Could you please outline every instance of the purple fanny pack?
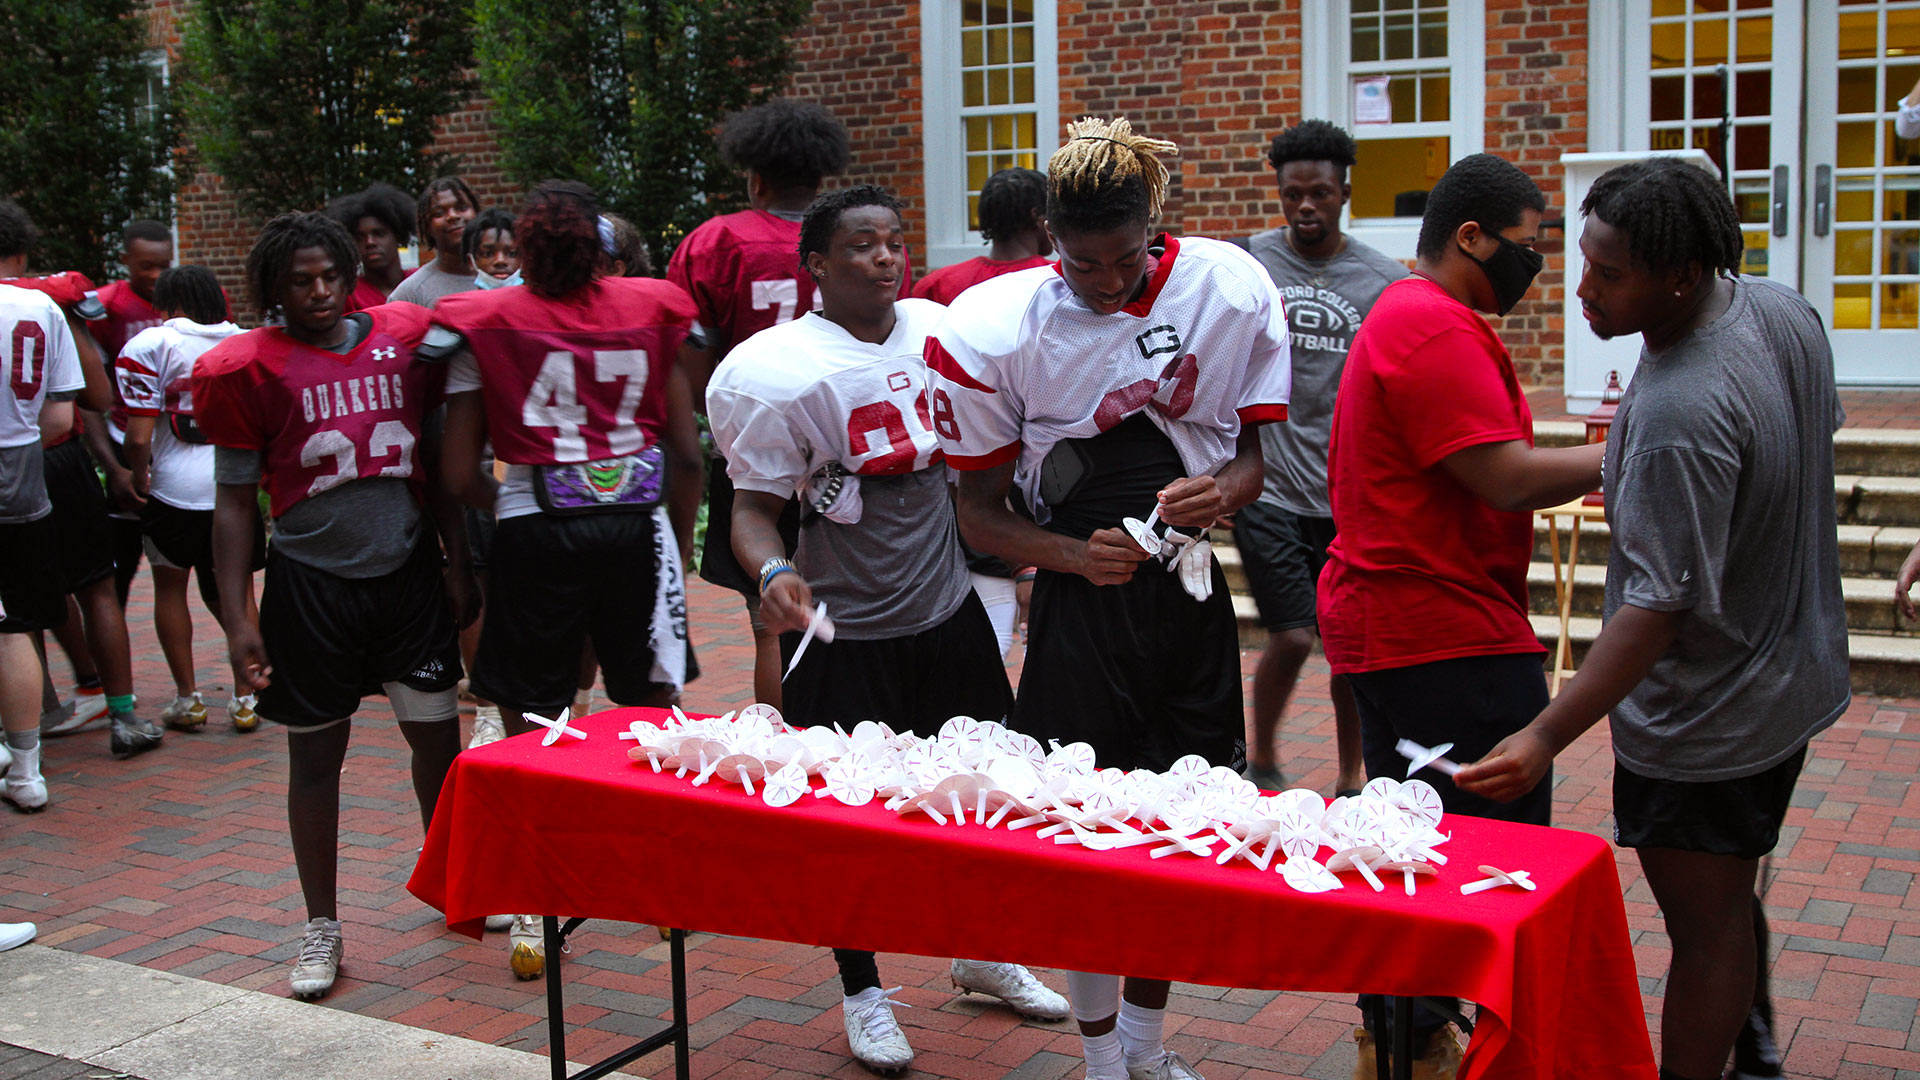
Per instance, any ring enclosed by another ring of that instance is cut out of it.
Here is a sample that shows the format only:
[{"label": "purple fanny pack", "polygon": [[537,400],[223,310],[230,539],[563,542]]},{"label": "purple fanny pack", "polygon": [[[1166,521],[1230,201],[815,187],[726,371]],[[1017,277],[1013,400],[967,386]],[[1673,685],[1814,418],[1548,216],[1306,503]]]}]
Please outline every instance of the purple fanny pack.
[{"label": "purple fanny pack", "polygon": [[563,516],[597,512],[650,510],[662,500],[664,455],[657,443],[632,455],[598,461],[536,467],[535,496],[543,512]]}]

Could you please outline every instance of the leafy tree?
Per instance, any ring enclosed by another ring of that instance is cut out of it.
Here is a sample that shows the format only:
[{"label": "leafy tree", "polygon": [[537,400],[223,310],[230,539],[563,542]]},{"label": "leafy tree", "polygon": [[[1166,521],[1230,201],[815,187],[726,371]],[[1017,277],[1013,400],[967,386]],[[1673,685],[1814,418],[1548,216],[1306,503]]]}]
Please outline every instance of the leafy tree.
[{"label": "leafy tree", "polygon": [[264,216],[292,209],[317,209],[333,196],[360,189],[378,179],[412,191],[456,166],[454,157],[432,150],[437,124],[462,104],[470,92],[471,33],[466,0],[197,0],[183,25],[183,108],[195,150],[237,195],[246,211]]},{"label": "leafy tree", "polygon": [[174,179],[169,171],[172,130],[164,88],[145,58],[150,26],[139,0],[9,0],[0,6],[0,55],[7,57],[5,78],[0,78],[0,191],[18,201],[32,216],[43,234],[32,262],[46,270],[76,270],[104,278],[118,253],[120,231],[127,221],[141,217],[169,220]]},{"label": "leafy tree", "polygon": [[719,161],[713,132],[726,114],[764,100],[779,89],[792,65],[792,36],[807,20],[812,0],[474,0],[477,68],[484,90],[492,102],[506,166],[519,182],[530,184],[549,178],[575,179],[593,187],[604,203],[635,223],[646,237],[654,265],[663,267],[678,238],[709,215],[740,199],[743,181]]}]

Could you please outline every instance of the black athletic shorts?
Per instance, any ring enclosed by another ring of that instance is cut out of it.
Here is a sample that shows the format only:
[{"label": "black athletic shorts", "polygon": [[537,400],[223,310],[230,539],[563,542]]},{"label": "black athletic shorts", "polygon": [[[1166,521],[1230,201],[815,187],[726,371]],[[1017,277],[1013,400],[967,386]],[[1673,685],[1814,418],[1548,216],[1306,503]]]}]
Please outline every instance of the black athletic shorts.
[{"label": "black athletic shorts", "polygon": [[0,607],[4,607],[4,616],[0,618],[0,633],[21,633],[60,628],[68,617],[66,594],[59,579],[46,571],[57,562],[58,530],[51,513],[33,521],[0,524]]},{"label": "black athletic shorts", "polygon": [[1804,745],[1785,760],[1760,773],[1730,780],[1694,782],[1650,778],[1636,773],[1616,758],[1613,784],[1616,843],[1620,846],[1666,848],[1756,860],[1774,850],[1806,753]]},{"label": "black athletic shorts", "polygon": [[[620,511],[561,517],[535,512],[498,521],[492,542],[486,596],[487,611],[471,679],[472,693],[485,700],[532,711],[553,712],[573,702],[585,642],[591,638],[610,701],[623,705],[642,704],[671,688],[653,679],[655,657],[651,625],[659,579],[653,513]],[[695,675],[689,654],[688,680]]]},{"label": "black athletic shorts", "polygon": [[[214,575],[212,535],[214,511],[178,508],[155,498],[149,498],[141,513],[141,525],[147,554],[156,565],[195,570],[211,581]],[[263,526],[257,513],[253,517],[254,533],[252,543],[253,559],[251,568],[256,571],[264,568],[266,546]]]},{"label": "black athletic shorts", "polygon": [[[961,606],[943,622],[917,634],[874,640],[835,639],[831,644],[812,641],[797,668],[783,683],[783,715],[794,726],[839,725],[846,729],[863,720],[878,720],[897,730],[933,738],[947,720],[959,714],[996,722],[1006,717],[1012,705],[1012,694],[991,622],[977,596],[969,589]],[[788,663],[802,635],[794,631],[781,635],[782,666]]]},{"label": "black athletic shorts", "polygon": [[479,510],[469,506],[463,508],[467,531],[471,565],[475,575],[484,573],[488,568],[496,524],[496,520],[492,512]]},{"label": "black athletic shorts", "polygon": [[364,695],[379,693],[381,685],[394,681],[428,694],[456,686],[462,672],[456,629],[442,585],[442,560],[436,542],[426,539],[403,566],[385,575],[366,579],[343,578],[270,551],[268,556],[258,620],[272,672],[270,685],[259,694],[258,713],[295,729],[330,723],[354,715]]},{"label": "black athletic shorts", "polygon": [[79,438],[75,438],[45,450],[45,476],[57,537],[58,582],[66,592],[74,593],[113,575],[115,535],[107,500],[92,459]]},{"label": "black athletic shorts", "polygon": [[1196,601],[1161,564],[1142,562],[1128,584],[1098,587],[1079,575],[1039,570],[1031,597],[1027,651],[1012,726],[1040,740],[1083,741],[1093,746],[1099,767],[1166,769],[1181,756],[1197,753],[1213,764],[1241,769],[1246,755],[1237,627],[1230,594],[1218,564],[1213,565],[1213,593],[1207,602]]},{"label": "black athletic shorts", "polygon": [[[1550,701],[1540,653],[1523,653],[1458,658],[1348,675],[1360,716],[1363,757],[1369,777],[1405,778],[1408,761],[1395,747],[1402,738],[1430,747],[1452,742],[1449,759],[1464,764],[1479,760],[1499,742],[1529,724]],[[1551,768],[1531,793],[1504,804],[1459,790],[1451,779],[1430,768],[1417,775],[1437,789],[1448,813],[1546,826],[1551,824],[1553,776]]]},{"label": "black athletic shorts", "polygon": [[1333,519],[1296,514],[1277,505],[1255,502],[1235,511],[1233,533],[1263,629],[1274,631],[1317,626],[1317,580],[1327,560],[1327,550],[1335,534]]}]

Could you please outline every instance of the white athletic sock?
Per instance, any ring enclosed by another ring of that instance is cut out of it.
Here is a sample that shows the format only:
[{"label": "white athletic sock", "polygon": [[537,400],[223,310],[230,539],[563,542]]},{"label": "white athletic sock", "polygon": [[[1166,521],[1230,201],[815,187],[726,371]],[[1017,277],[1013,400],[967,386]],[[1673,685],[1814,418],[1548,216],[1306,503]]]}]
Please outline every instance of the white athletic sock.
[{"label": "white athletic sock", "polygon": [[1118,1030],[1095,1036],[1081,1035],[1087,1065],[1086,1080],[1127,1080],[1127,1064]]},{"label": "white athletic sock", "polygon": [[1126,1063],[1129,1067],[1158,1062],[1166,1053],[1163,1043],[1165,1009],[1148,1009],[1123,999],[1120,1004],[1115,1028],[1123,1048]]}]

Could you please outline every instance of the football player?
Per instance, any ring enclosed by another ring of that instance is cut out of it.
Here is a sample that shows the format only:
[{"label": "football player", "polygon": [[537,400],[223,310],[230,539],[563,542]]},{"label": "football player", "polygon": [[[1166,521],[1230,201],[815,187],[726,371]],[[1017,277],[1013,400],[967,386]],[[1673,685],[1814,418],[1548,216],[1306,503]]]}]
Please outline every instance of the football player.
[{"label": "football player", "polygon": [[346,228],[355,241],[359,258],[359,268],[347,311],[358,310],[383,304],[407,275],[399,260],[399,248],[411,242],[415,220],[415,201],[389,184],[375,182],[360,192],[335,199],[327,208],[327,214]]},{"label": "football player", "polygon": [[[0,284],[0,357],[6,376],[0,391],[0,529],[0,688],[0,722],[7,765],[0,795],[20,810],[31,812],[45,808],[49,795],[40,768],[40,729],[33,703],[42,669],[29,637],[33,632],[54,628],[67,620],[66,600],[58,578],[47,570],[58,563],[58,536],[42,475],[43,443],[60,437],[71,427],[75,398],[85,385],[71,326],[58,305],[44,292]],[[0,271],[18,275],[34,235],[26,214],[9,201],[0,201]]]},{"label": "football player", "polygon": [[[682,551],[690,550],[700,495],[700,450],[690,388],[679,358],[694,317],[692,301],[680,287],[659,279],[607,277],[616,238],[590,190],[576,183],[549,181],[535,189],[514,224],[526,285],[444,296],[433,311],[434,347],[452,357],[443,471],[448,488],[497,519],[488,565],[488,606],[471,680],[474,696],[497,704],[510,734],[528,729],[523,713],[557,716],[574,698],[584,645],[591,640],[610,700],[622,705],[670,705],[693,673],[686,623]],[[520,978],[536,978],[545,966],[539,918],[517,914],[510,929],[511,967]],[[483,447],[490,438],[495,459],[507,465],[503,481],[481,466]]]},{"label": "football player", "polygon": [[[100,287],[80,308],[104,363],[110,368],[126,343],[145,329],[159,325],[165,316],[154,304],[158,276],[174,263],[173,234],[162,222],[138,219],[125,227],[120,261],[128,276]],[[109,381],[114,399],[101,424],[99,414],[89,412],[76,429],[107,479],[116,600],[123,609],[143,552],[140,516],[143,501],[133,489],[123,449],[128,415],[117,385]]]},{"label": "football player", "polygon": [[[1028,649],[1012,726],[1039,739],[1089,742],[1101,767],[1166,769],[1181,756],[1198,754],[1219,767],[1243,765],[1243,720],[1237,628],[1225,581],[1193,534],[1256,497],[1264,478],[1256,424],[1284,420],[1289,392],[1289,335],[1279,296],[1261,265],[1232,243],[1153,232],[1169,178],[1159,156],[1175,147],[1134,133],[1128,121],[1087,119],[1069,125],[1069,141],[1050,159],[1047,222],[1060,264],[1003,275],[958,296],[928,347],[934,429],[960,478],[959,515],[970,544],[1015,564],[1037,566]],[[1192,1067],[1161,1043],[1169,983],[1128,978],[1123,999],[1118,976],[1073,973],[1068,981],[1092,1080],[1193,1080]],[[1157,566],[1121,522],[1153,514],[1173,529],[1153,546],[1180,551],[1173,574]],[[1008,509],[1007,494],[1016,482],[1035,515],[1030,521]]]},{"label": "football player", "polygon": [[[942,309],[931,301],[898,299],[905,258],[898,202],[881,188],[863,185],[822,195],[805,215],[798,248],[823,303],[822,309],[761,332],[737,347],[716,371],[707,394],[708,418],[736,489],[732,509],[733,547],[742,565],[756,567],[764,620],[790,656],[821,602],[834,623],[832,641],[814,640],[786,681],[786,716],[799,727],[874,719],[930,738],[953,715],[1002,718],[1010,706],[1010,690],[985,610],[969,586],[939,447],[929,420],[924,344]],[[903,1070],[913,1056],[870,952],[835,949],[843,985],[844,1026],[855,1058],[878,1072]],[[1067,1003],[1018,965],[955,960],[950,971],[957,986],[1002,998],[1023,1014],[1064,1020]],[[776,522],[796,495],[803,505],[798,545],[790,562]]]},{"label": "football player", "polygon": [[[76,603],[68,606],[81,617],[57,620],[51,626],[70,655],[81,687],[71,710],[60,703],[47,684],[42,731],[50,736],[74,733],[104,715],[109,719],[109,747],[114,756],[122,759],[158,746],[163,733],[157,725],[134,714],[131,654],[122,608],[115,592],[114,540],[108,505],[88,450],[70,426],[49,442],[43,458],[45,489],[53,509],[54,559],[45,564]],[[0,211],[7,224],[0,232],[0,275],[20,279],[34,235],[31,222],[20,208],[7,202]],[[87,381],[99,385],[80,396],[79,405],[104,407],[111,402],[110,382],[90,337],[82,332],[73,335]],[[65,324],[72,330],[72,315],[84,314],[89,300],[71,301],[72,291],[85,282],[78,274],[22,282],[73,305]],[[106,422],[97,411],[87,431],[109,449],[98,452],[105,461],[118,463],[104,433]],[[88,674],[98,677],[98,685],[88,686]]]},{"label": "football player", "polygon": [[[214,562],[237,693],[256,693],[258,713],[288,729],[288,812],[295,860],[309,917],[289,981],[296,997],[316,997],[333,986],[344,950],[335,894],[341,768],[363,690],[382,686],[412,752],[413,782],[423,821],[428,820],[458,745],[456,685],[461,673],[450,594],[465,618],[473,595],[461,515],[436,493],[419,466],[423,419],[440,397],[445,369],[416,357],[429,312],[411,304],[395,304],[344,314],[356,283],[354,241],[341,225],[318,213],[289,213],[270,220],[247,256],[249,292],[263,315],[285,321],[227,339],[199,359],[190,381],[196,421],[215,448]],[[248,613],[256,548],[257,486],[265,486],[274,522],[257,625]]]},{"label": "football player", "polygon": [[[813,281],[795,261],[802,217],[826,178],[844,171],[850,159],[849,137],[843,125],[826,109],[811,102],[779,99],[745,110],[729,120],[717,143],[724,160],[746,173],[749,209],[709,219],[691,232],[671,255],[666,277],[692,294],[712,364],[724,359],[736,343],[818,306]],[[762,622],[754,579],[733,557],[729,519],[733,493],[725,460],[715,459],[708,471],[708,523],[699,570],[704,579],[743,595],[755,641],[754,693],[757,700],[777,707],[782,703],[778,638]],[[710,362],[692,372],[695,401],[703,401]],[[795,540],[797,507],[781,518],[782,532],[790,551]]]},{"label": "football player", "polygon": [[[116,378],[127,413],[126,455],[135,491],[144,498],[142,525],[154,582],[154,622],[163,652],[177,688],[176,699],[161,711],[161,722],[172,729],[193,730],[205,724],[208,712],[198,690],[193,651],[193,625],[186,601],[189,574],[196,575],[202,602],[217,621],[222,616],[212,555],[215,451],[195,423],[190,379],[198,358],[241,329],[226,318],[226,301],[215,275],[203,266],[183,266],[164,271],[155,287],[155,303],[172,317],[139,333],[125,345],[116,361]],[[251,732],[259,725],[253,696],[236,692],[226,705],[235,729]],[[263,538],[255,544],[257,570],[265,555]]]},{"label": "football player", "polygon": [[1046,176],[1035,169],[1009,168],[991,174],[978,195],[978,232],[990,245],[988,254],[934,270],[914,284],[911,295],[946,305],[971,286],[1001,275],[1048,264],[1053,248],[1045,226]]}]

